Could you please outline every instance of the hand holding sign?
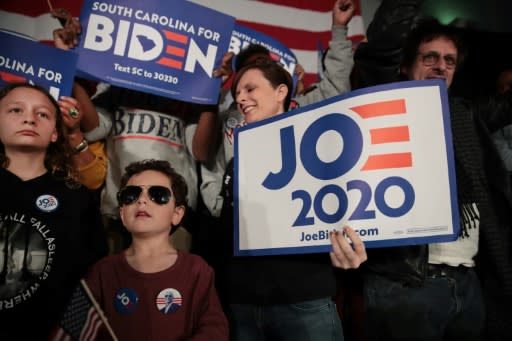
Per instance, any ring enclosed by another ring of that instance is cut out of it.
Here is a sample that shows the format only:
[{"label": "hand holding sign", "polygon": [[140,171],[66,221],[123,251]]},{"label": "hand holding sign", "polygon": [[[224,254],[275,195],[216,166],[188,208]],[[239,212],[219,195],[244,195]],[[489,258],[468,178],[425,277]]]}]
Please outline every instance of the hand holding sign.
[{"label": "hand holding sign", "polygon": [[52,16],[58,19],[63,27],[59,29],[54,30],[53,33],[54,40],[56,47],[66,50],[72,48],[76,47],[79,43],[78,36],[81,32],[81,27],[79,21],[75,18],[72,17],[68,10],[61,8],[51,10]]},{"label": "hand holding sign", "polygon": [[367,256],[364,244],[359,236],[352,228],[345,226],[343,229],[343,233],[336,231],[330,233],[330,239],[332,247],[332,251],[330,252],[330,256],[333,266],[344,269],[357,269],[361,264],[367,260]]},{"label": "hand holding sign", "polygon": [[214,70],[212,75],[214,76],[212,77],[222,77],[222,82],[224,83],[231,76],[233,72],[232,65],[232,60],[234,56],[234,52],[230,51],[225,54],[222,59],[220,67]]},{"label": "hand holding sign", "polygon": [[64,123],[68,130],[68,134],[70,134],[80,130],[81,109],[80,104],[75,98],[66,96],[61,96],[59,100],[59,105],[62,115]]}]

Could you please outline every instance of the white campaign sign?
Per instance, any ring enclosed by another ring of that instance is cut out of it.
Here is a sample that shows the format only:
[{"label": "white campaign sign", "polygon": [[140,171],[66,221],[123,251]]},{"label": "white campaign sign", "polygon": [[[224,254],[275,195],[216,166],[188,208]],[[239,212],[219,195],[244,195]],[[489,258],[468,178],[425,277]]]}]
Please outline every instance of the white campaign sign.
[{"label": "white campaign sign", "polygon": [[347,225],[355,229],[368,247],[376,247],[437,242],[454,240],[458,234],[459,224],[451,132],[446,88],[442,81],[410,81],[357,90],[244,127],[235,132],[235,255],[261,255],[324,252],[330,251],[329,232]]}]

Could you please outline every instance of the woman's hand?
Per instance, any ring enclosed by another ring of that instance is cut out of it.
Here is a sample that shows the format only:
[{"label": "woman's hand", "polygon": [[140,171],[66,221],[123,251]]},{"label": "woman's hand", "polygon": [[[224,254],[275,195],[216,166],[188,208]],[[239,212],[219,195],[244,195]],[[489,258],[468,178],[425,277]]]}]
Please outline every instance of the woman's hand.
[{"label": "woman's hand", "polygon": [[66,96],[61,96],[59,100],[59,105],[64,123],[67,128],[67,133],[72,134],[80,131],[80,123],[82,115],[81,110],[80,104],[75,98]]},{"label": "woman's hand", "polygon": [[76,47],[78,45],[79,41],[78,37],[81,32],[81,27],[79,21],[75,18],[72,17],[70,13],[66,10],[61,8],[56,8],[51,11],[51,15],[59,20],[63,27],[53,31],[54,43],[56,47],[66,50]]},{"label": "woman's hand", "polygon": [[351,228],[345,225],[342,232],[338,231],[330,232],[330,239],[332,247],[332,251],[330,254],[332,265],[338,268],[347,269],[357,269],[361,264],[367,260],[367,255],[364,244],[356,232]]}]

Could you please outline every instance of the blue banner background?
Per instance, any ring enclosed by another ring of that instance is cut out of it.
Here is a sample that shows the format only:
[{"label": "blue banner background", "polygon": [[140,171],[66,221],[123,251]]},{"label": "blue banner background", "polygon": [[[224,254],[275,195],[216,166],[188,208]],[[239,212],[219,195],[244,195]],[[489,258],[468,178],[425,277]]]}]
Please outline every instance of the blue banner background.
[{"label": "blue banner background", "polygon": [[[114,0],[107,2],[84,1],[80,19],[83,29],[80,45],[78,49],[79,57],[77,68],[82,76],[104,81],[111,84],[153,94],[190,102],[209,104],[217,103],[220,87],[220,79],[211,77],[211,71],[220,64],[221,58],[227,52],[235,18],[186,1],[156,1]],[[204,62],[197,62],[194,67],[190,67],[195,57]],[[187,69],[187,61],[191,62]]]},{"label": "blue banner background", "polygon": [[78,56],[72,52],[62,50],[49,46],[12,34],[0,32],[0,45],[3,49],[0,53],[0,86],[2,87],[13,82],[30,82],[41,86],[49,90],[53,97],[57,99],[61,96],[70,96],[75,72],[75,68]]}]

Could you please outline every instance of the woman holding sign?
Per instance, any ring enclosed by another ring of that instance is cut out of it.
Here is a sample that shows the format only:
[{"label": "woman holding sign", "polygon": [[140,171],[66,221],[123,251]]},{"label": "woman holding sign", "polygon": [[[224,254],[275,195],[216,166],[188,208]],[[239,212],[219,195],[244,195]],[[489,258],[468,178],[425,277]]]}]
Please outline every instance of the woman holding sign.
[{"label": "woman holding sign", "polygon": [[[337,293],[333,266],[345,269],[356,268],[366,260],[366,253],[363,243],[354,231],[348,227],[344,227],[344,233],[331,233],[331,242],[333,250],[330,254],[331,260],[324,254],[315,254],[249,257],[232,257],[233,233],[233,160],[231,160],[226,171],[222,193],[224,200],[221,216],[223,229],[219,232],[220,248],[228,259],[225,269],[218,269],[217,275],[230,319],[234,340],[298,340],[306,338],[310,340],[343,340],[342,326],[332,298]],[[292,82],[290,75],[278,63],[262,62],[247,66],[239,71],[233,83],[232,92],[240,112],[249,124],[283,113],[288,109],[291,100]],[[345,235],[351,240],[352,246],[347,240]]]},{"label": "woman holding sign", "polygon": [[73,288],[86,271],[87,267],[106,253],[107,248],[103,233],[100,215],[90,192],[78,183],[76,172],[72,167],[71,150],[65,135],[63,121],[59,104],[43,88],[25,83],[8,85],[0,91],[0,185],[2,192],[0,203],[0,320],[2,324],[0,331],[0,340],[45,340],[53,326],[58,322]]}]

